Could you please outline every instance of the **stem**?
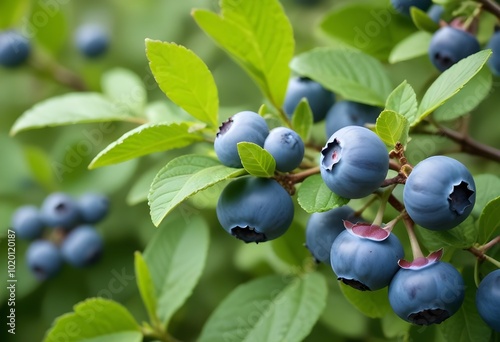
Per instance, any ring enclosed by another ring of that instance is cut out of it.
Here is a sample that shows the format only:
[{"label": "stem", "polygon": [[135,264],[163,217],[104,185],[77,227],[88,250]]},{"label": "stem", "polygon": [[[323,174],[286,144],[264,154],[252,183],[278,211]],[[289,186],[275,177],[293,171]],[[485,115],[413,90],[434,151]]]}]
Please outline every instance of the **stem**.
[{"label": "stem", "polygon": [[499,235],[481,247],[481,250],[485,252],[492,248],[493,247],[497,244],[500,244],[500,235]]},{"label": "stem", "polygon": [[498,18],[500,19],[500,6],[496,3],[494,1],[488,0],[477,0],[478,3],[482,4],[483,8],[487,11],[493,14]]},{"label": "stem", "polygon": [[377,195],[374,195],[358,210],[353,214],[356,216],[361,217],[362,213],[372,204],[379,198]]},{"label": "stem", "polygon": [[51,57],[48,57],[44,55],[36,55],[30,59],[30,65],[37,73],[41,75],[52,79],[56,82],[62,85],[72,89],[76,91],[88,91],[87,87],[84,81],[81,77],[59,63]]},{"label": "stem", "polygon": [[500,269],[500,261],[497,260],[485,254],[484,256],[485,260],[486,260],[495,265],[496,267]]},{"label": "stem", "polygon": [[285,177],[287,181],[293,184],[299,183],[303,181],[308,177],[312,175],[320,173],[320,169],[319,165],[314,167],[306,170],[293,174],[286,175]]},{"label": "stem", "polygon": [[398,175],[392,178],[386,179],[385,179],[381,185],[381,187],[385,187],[393,185],[401,184],[405,184],[406,180],[407,177],[400,173],[398,173]]},{"label": "stem", "polygon": [[418,240],[415,233],[413,220],[406,214],[403,217],[403,221],[405,225],[409,239],[414,259],[421,258],[425,257],[421,250]]},{"label": "stem", "polygon": [[375,218],[373,222],[373,225],[381,226],[382,222],[383,222],[383,218],[388,200],[392,193],[396,185],[392,185],[392,186],[385,190],[382,195],[380,202],[380,205]]},{"label": "stem", "polygon": [[488,145],[479,142],[473,139],[467,135],[453,130],[435,123],[439,133],[445,136],[455,142],[460,144],[462,151],[473,155],[477,155],[500,163],[500,150]]}]

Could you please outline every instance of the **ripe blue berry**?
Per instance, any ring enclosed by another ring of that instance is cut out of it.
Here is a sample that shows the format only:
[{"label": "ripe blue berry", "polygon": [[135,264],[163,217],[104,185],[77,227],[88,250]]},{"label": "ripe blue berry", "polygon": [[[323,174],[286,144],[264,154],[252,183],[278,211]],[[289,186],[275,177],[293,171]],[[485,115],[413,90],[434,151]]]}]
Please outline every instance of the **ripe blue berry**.
[{"label": "ripe blue berry", "polygon": [[335,103],[335,95],[330,91],[326,89],[320,84],[306,77],[294,77],[289,80],[287,91],[283,108],[287,115],[291,117],[302,98],[306,98],[313,114],[313,118],[314,122],[318,122],[324,119],[329,109]]},{"label": "ripe blue berry", "polygon": [[271,130],[264,143],[264,149],[268,151],[274,158],[276,162],[276,170],[283,172],[288,172],[293,170],[300,165],[304,156],[304,143],[298,134],[294,131],[285,127],[278,127]]},{"label": "ripe blue berry", "polygon": [[446,26],[437,30],[432,37],[429,47],[428,54],[431,61],[436,68],[441,71],[445,71],[446,70],[459,61],[471,55],[480,51],[480,46],[476,37],[469,33],[450,26]]},{"label": "ripe blue berry", "polygon": [[99,25],[95,24],[84,24],[78,28],[75,34],[75,41],[77,49],[85,56],[91,58],[98,57],[102,55],[108,50],[110,37],[108,33],[105,28]]},{"label": "ripe blue berry", "polygon": [[389,160],[387,149],[379,137],[369,129],[359,126],[348,126],[339,130],[332,135],[321,152],[320,161],[321,175],[326,185],[337,195],[352,199],[365,197],[377,189],[383,182],[388,172]]},{"label": "ripe blue berry", "polygon": [[96,223],[101,220],[107,215],[109,208],[109,198],[103,194],[93,193],[86,193],[79,197],[77,201],[78,209],[80,213],[81,219],[83,223]]},{"label": "ripe blue berry", "polygon": [[333,242],[339,234],[345,231],[344,220],[352,222],[356,222],[362,218],[355,216],[354,210],[348,206],[343,206],[324,212],[317,212],[312,214],[309,218],[306,227],[306,246],[316,260],[325,264],[330,265],[330,255]]},{"label": "ripe blue berry", "polygon": [[463,164],[452,158],[444,156],[433,156],[422,161],[415,166],[406,181],[403,193],[403,199],[405,207],[409,215],[418,225],[431,230],[445,230],[453,228],[465,220],[471,212],[475,204],[476,192],[474,180],[471,174]]},{"label": "ripe blue berry", "polygon": [[488,48],[492,50],[492,54],[489,60],[488,61],[488,65],[493,74],[497,76],[500,76],[500,31],[496,31],[492,36],[489,41],[487,47]]},{"label": "ripe blue berry", "polygon": [[390,304],[396,314],[404,320],[417,325],[423,325],[438,324],[450,317],[458,311],[464,299],[464,294],[465,287],[462,276],[451,264],[437,260],[428,260],[428,258],[420,258],[410,263],[402,261],[400,263],[401,268],[393,278],[389,286],[389,292],[388,292]]},{"label": "ripe blue berry", "polygon": [[339,101],[332,106],[328,112],[326,118],[326,135],[329,137],[338,130],[344,127],[354,125],[359,126],[363,126],[368,123],[374,124],[381,111],[381,108],[355,102],[349,101]]},{"label": "ripe blue berry", "polygon": [[29,268],[37,279],[41,281],[48,279],[56,275],[60,271],[62,264],[62,258],[59,250],[57,246],[51,242],[46,240],[38,240],[31,243],[26,252],[26,260]]},{"label": "ripe blue berry", "polygon": [[263,147],[265,140],[269,133],[269,129],[265,120],[261,116],[254,112],[248,111],[242,111],[231,117],[220,126],[214,142],[214,148],[217,156],[221,163],[229,167],[242,167],[241,160],[238,153],[237,146],[238,142],[251,142]]},{"label": "ripe blue berry", "polygon": [[488,274],[480,283],[476,293],[476,306],[479,313],[483,320],[495,331],[500,332],[500,268]]},{"label": "ripe blue berry", "polygon": [[286,232],[292,222],[294,214],[294,208],[292,200],[290,196],[281,185],[273,179],[249,177],[244,177],[234,180],[228,184],[222,192],[218,201],[216,209],[217,216],[221,225],[228,233],[245,242],[263,242],[277,238]]},{"label": "ripe blue berry", "polygon": [[72,197],[64,193],[56,192],[47,196],[42,204],[40,212],[42,219],[46,226],[53,227],[62,227],[66,229],[71,229],[77,224],[80,218],[80,215],[77,204]]},{"label": "ripe blue berry", "polygon": [[439,23],[444,12],[444,8],[442,5],[436,4],[434,4],[428,9],[427,14],[434,22]]},{"label": "ripe blue berry", "polygon": [[377,226],[365,223],[355,224],[345,221],[346,230],[339,234],[332,244],[330,257],[332,269],[337,276],[339,280],[352,287],[359,290],[377,290],[382,288],[388,286],[392,278],[399,268],[398,264],[398,260],[404,257],[404,250],[398,238],[393,234]]},{"label": "ripe blue berry", "polygon": [[7,67],[15,67],[20,65],[24,63],[28,58],[31,52],[31,46],[27,38],[23,36],[18,32],[14,30],[8,30],[0,33],[0,65]]},{"label": "ripe blue berry", "polygon": [[17,237],[24,239],[31,240],[40,237],[44,228],[44,224],[40,216],[38,208],[34,206],[30,205],[24,205],[26,206],[19,207],[14,213],[12,217],[11,224],[13,228],[16,232]]},{"label": "ripe blue berry", "polygon": [[432,4],[432,0],[391,0],[391,3],[394,9],[400,13],[407,16],[410,16],[410,8],[412,7],[416,7],[424,11],[428,11],[427,10]]},{"label": "ripe blue berry", "polygon": [[101,237],[92,226],[87,225],[83,225],[77,227],[68,234],[64,240],[61,246],[62,257],[66,262],[75,267],[84,267],[93,264],[101,257],[103,248],[103,241]]}]

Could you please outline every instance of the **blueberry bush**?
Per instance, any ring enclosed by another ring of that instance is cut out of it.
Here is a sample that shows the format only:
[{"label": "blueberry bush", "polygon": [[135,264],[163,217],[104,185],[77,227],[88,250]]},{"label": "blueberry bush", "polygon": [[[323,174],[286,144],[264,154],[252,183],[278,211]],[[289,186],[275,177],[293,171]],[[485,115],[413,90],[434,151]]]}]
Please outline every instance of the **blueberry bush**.
[{"label": "blueberry bush", "polygon": [[1,272],[3,281],[0,312],[8,320],[0,332],[1,341],[164,341],[271,341],[500,341],[500,145],[498,107],[500,5],[493,0],[373,1],[294,0],[94,1],[9,0],[0,2],[0,151],[3,159],[0,171]]}]

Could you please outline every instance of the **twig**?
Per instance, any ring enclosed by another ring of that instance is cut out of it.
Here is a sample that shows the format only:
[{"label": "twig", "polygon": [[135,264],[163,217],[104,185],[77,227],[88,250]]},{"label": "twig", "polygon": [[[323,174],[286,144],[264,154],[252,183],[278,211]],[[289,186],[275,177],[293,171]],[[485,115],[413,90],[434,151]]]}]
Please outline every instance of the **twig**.
[{"label": "twig", "polygon": [[498,18],[500,19],[500,7],[496,2],[489,0],[477,0],[481,5],[482,3],[483,8],[487,11],[493,14]]}]

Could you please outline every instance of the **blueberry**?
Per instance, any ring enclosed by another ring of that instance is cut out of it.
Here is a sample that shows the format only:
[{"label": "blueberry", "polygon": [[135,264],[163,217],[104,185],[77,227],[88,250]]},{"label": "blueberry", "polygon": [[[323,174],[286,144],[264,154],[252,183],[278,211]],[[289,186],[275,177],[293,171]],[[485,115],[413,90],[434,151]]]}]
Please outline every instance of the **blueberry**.
[{"label": "blueberry", "polygon": [[480,46],[476,37],[469,33],[449,26],[445,26],[437,30],[432,37],[429,47],[428,54],[431,61],[436,68],[441,71],[445,71],[446,70],[459,61],[471,55],[480,51]]},{"label": "blueberry", "polygon": [[488,65],[493,74],[497,76],[500,76],[500,31],[496,31],[491,37],[487,45],[487,48],[492,50],[492,55],[490,59],[488,61]]},{"label": "blueberry", "polygon": [[445,230],[453,228],[465,220],[469,215],[474,207],[476,196],[475,183],[471,174],[463,164],[452,158],[444,156],[432,156],[422,161],[415,166],[407,179],[403,192],[403,200],[406,210],[411,218],[419,225],[430,230]]},{"label": "blueberry", "polygon": [[265,140],[269,133],[269,129],[265,120],[257,113],[249,111],[242,111],[231,117],[220,126],[214,142],[214,148],[217,156],[221,163],[229,167],[242,167],[241,161],[238,153],[237,146],[238,142],[251,142],[263,147]]},{"label": "blueberry", "polygon": [[102,254],[103,248],[103,241],[101,237],[91,225],[82,225],[77,227],[68,234],[61,245],[61,250],[63,259],[72,266],[79,267],[84,267],[92,264],[99,260]]},{"label": "blueberry", "polygon": [[26,252],[26,260],[29,268],[37,279],[41,281],[48,279],[58,274],[62,265],[62,258],[59,250],[57,246],[51,242],[46,240],[36,240],[30,244]]},{"label": "blueberry", "polygon": [[391,3],[394,9],[398,12],[404,15],[409,16],[410,16],[410,8],[412,7],[416,7],[424,11],[427,11],[428,9],[432,4],[432,0],[391,0]]},{"label": "blueberry", "polygon": [[40,237],[43,231],[44,225],[37,207],[30,205],[26,205],[18,208],[14,213],[12,217],[11,224],[13,228],[16,232],[16,236],[23,239],[31,240]]},{"label": "blueberry", "polygon": [[8,30],[0,33],[0,65],[7,67],[15,67],[20,65],[24,63],[28,58],[31,52],[31,47],[30,43],[27,38],[23,36],[18,32],[14,30]]},{"label": "blueberry", "polygon": [[328,112],[326,118],[326,131],[327,137],[330,137],[333,133],[342,128],[350,125],[363,126],[368,123],[370,124],[374,124],[379,115],[382,110],[381,108],[355,102],[349,101],[339,101],[332,106]]},{"label": "blueberry", "polygon": [[316,260],[325,264],[330,265],[330,255],[332,243],[341,232],[345,231],[344,223],[343,220],[347,220],[352,222],[356,222],[362,218],[355,216],[354,210],[348,206],[343,206],[324,212],[318,212],[311,214],[307,222],[306,229],[306,246]]},{"label": "blueberry", "polygon": [[444,12],[444,8],[442,5],[436,4],[432,4],[428,10],[427,9],[427,14],[434,22],[439,23]]},{"label": "blueberry", "polygon": [[294,77],[289,80],[287,91],[283,108],[287,115],[291,117],[302,98],[306,98],[313,114],[313,118],[314,122],[318,122],[324,119],[329,109],[335,103],[335,95],[330,91],[326,89],[319,83],[305,77]]},{"label": "blueberry", "polygon": [[68,195],[60,192],[56,192],[47,196],[42,204],[40,212],[42,219],[46,226],[53,227],[61,227],[67,229],[73,228],[78,222],[80,218],[80,215],[76,201]]},{"label": "blueberry", "polygon": [[100,25],[94,24],[84,24],[77,29],[75,35],[75,43],[77,48],[83,55],[87,57],[92,58],[98,57],[102,55],[107,51],[109,47],[110,39],[109,35],[106,29]]},{"label": "blueberry", "polygon": [[326,185],[337,195],[352,199],[365,197],[377,189],[383,182],[388,172],[389,160],[387,149],[379,137],[369,129],[359,126],[346,126],[333,134],[330,138],[321,152],[320,161],[321,175]]},{"label": "blueberry", "polygon": [[495,331],[500,332],[500,268],[488,274],[480,283],[476,293],[476,306],[479,313],[483,320]]},{"label": "blueberry", "polygon": [[438,324],[450,317],[458,311],[464,299],[464,294],[465,286],[461,275],[451,264],[439,261],[435,261],[419,266],[413,266],[400,269],[393,278],[389,286],[389,301],[392,308],[397,315],[404,320],[417,325],[423,325]]},{"label": "blueberry", "polygon": [[78,209],[80,213],[81,219],[83,223],[96,223],[101,220],[107,215],[109,208],[109,198],[103,194],[93,193],[86,193],[79,197],[77,201]]},{"label": "blueberry", "polygon": [[304,156],[304,143],[298,134],[291,129],[284,127],[278,127],[271,130],[264,143],[264,149],[268,151],[274,158],[276,162],[276,170],[283,172],[288,172],[293,170],[300,165]]},{"label": "blueberry", "polygon": [[371,291],[380,289],[388,286],[392,278],[399,268],[398,264],[398,260],[404,257],[404,250],[398,238],[393,234],[379,227],[365,223],[356,224],[345,221],[346,230],[339,234],[332,244],[330,257],[332,269],[337,276],[339,280],[356,289],[364,291]]},{"label": "blueberry", "polygon": [[245,242],[263,242],[277,238],[286,232],[292,222],[294,214],[294,207],[291,197],[283,187],[273,179],[249,177],[243,177],[234,180],[225,187],[221,194],[217,204],[216,211],[218,219],[221,225],[228,233]]}]

